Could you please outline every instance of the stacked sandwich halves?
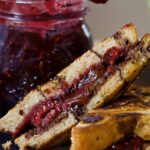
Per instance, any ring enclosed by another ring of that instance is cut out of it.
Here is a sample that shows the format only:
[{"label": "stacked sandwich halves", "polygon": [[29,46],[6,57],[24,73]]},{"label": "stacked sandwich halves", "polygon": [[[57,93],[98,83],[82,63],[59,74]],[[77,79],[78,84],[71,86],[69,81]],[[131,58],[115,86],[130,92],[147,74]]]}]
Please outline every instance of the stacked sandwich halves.
[{"label": "stacked sandwich halves", "polygon": [[[14,143],[18,145],[20,150],[33,149],[43,149],[47,150],[54,146],[63,142],[69,138],[71,128],[75,126],[84,115],[91,110],[110,103],[110,101],[115,101],[118,97],[124,93],[129,86],[142,71],[144,67],[148,64],[150,57],[150,35],[146,34],[139,42],[136,27],[132,24],[128,24],[111,37],[106,39],[103,41],[96,44],[92,49],[88,51],[63,70],[52,80],[45,84],[30,92],[23,100],[7,113],[4,117],[0,119],[0,132],[8,132],[12,135]],[[80,127],[80,123],[76,128],[73,129],[73,144],[72,149],[81,150],[80,146],[76,145],[76,132]],[[121,136],[108,143],[114,143],[124,135]],[[111,145],[108,144],[101,148],[103,149]],[[78,135],[78,140],[80,140],[80,131]],[[9,143],[3,146],[8,148]],[[81,141],[77,141],[78,144],[82,143],[82,138]],[[126,117],[121,119],[126,122]]]}]

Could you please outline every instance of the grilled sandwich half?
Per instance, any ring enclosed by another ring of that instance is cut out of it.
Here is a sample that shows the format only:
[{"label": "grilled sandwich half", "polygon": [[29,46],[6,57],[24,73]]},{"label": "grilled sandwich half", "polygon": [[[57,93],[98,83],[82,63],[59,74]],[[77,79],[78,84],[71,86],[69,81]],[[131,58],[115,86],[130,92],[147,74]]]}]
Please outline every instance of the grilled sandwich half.
[{"label": "grilled sandwich half", "polygon": [[149,48],[150,44],[150,35],[145,35],[142,40],[138,43],[138,37],[136,28],[132,23],[125,26],[111,37],[104,40],[96,44],[93,49],[88,51],[63,70],[52,80],[45,84],[30,92],[23,100],[7,113],[4,117],[0,119],[0,132],[8,132],[12,134],[15,143],[19,146],[20,150],[31,149],[47,149],[56,145],[68,139],[71,128],[78,123],[79,118],[88,111],[103,105],[115,99],[119,95],[126,90],[126,89],[136,78],[140,74],[144,67],[148,64],[150,56]]}]

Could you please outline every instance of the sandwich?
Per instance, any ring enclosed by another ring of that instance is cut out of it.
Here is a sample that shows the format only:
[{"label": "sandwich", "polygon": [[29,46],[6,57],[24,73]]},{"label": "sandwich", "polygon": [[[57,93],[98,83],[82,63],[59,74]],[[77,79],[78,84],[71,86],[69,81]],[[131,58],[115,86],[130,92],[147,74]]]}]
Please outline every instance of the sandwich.
[{"label": "sandwich", "polygon": [[9,132],[12,136],[15,144],[17,144],[20,150],[33,149],[47,149],[66,141],[70,135],[70,129],[79,122],[80,117],[89,111],[114,100],[125,91],[130,84],[137,78],[149,61],[150,55],[149,49],[150,45],[150,35],[146,34],[139,43],[136,27],[131,23],[125,26],[111,37],[104,40],[98,43],[90,50],[89,50],[67,67],[62,70],[55,78],[31,91],[28,95],[2,118],[0,120],[0,132]]},{"label": "sandwich", "polygon": [[87,115],[83,117],[81,122],[77,126],[72,129],[72,143],[71,150],[89,150],[89,146],[93,150],[150,150],[150,87],[139,87],[134,85],[121,97],[117,101],[98,109],[90,111]]}]

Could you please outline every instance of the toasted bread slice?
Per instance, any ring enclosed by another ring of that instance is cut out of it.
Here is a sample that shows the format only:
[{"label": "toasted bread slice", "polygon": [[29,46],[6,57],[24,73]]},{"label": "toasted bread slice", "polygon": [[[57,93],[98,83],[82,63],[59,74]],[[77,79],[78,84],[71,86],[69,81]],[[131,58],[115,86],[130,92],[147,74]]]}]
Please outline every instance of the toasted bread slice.
[{"label": "toasted bread slice", "polygon": [[[102,108],[90,111],[86,117],[84,117],[83,121],[78,124],[77,126],[72,129],[72,143],[71,150],[78,150],[80,149],[85,150],[89,150],[89,148],[92,144],[92,150],[103,150],[109,147],[114,143],[118,141],[126,136],[131,135],[136,135],[146,141],[150,141],[150,87],[140,87],[140,88],[134,85],[127,91],[125,95],[120,98],[115,102],[110,104],[109,105]],[[144,149],[148,149],[148,145],[144,144],[146,145],[142,148]]]}]

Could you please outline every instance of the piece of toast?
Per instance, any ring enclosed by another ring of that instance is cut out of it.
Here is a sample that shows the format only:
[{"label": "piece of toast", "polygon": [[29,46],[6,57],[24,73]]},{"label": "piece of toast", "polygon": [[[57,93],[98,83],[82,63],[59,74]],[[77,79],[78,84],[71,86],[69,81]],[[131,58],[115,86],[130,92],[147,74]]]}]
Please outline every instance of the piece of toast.
[{"label": "piece of toast", "polygon": [[[120,98],[115,102],[108,105],[102,108],[90,111],[77,126],[72,129],[72,143],[71,150],[89,150],[89,147],[92,146],[92,150],[103,150],[109,147],[113,144],[127,136],[131,135],[135,135],[141,138],[146,142],[146,141],[150,141],[150,87],[139,87],[135,85],[134,85],[127,91],[125,95]],[[149,146],[145,144],[143,147],[143,150],[145,149],[148,150]],[[126,149],[126,147],[123,148]],[[116,150],[115,147],[114,150]]]},{"label": "piece of toast", "polygon": [[[105,40],[94,46],[93,50],[90,50],[83,55],[75,61],[69,66],[59,73],[56,78],[41,86],[27,95],[22,102],[21,102],[14,108],[7,113],[0,121],[0,131],[9,132],[16,136],[23,132],[23,128],[27,125],[22,123],[33,107],[37,104],[44,101],[49,101],[53,98],[57,98],[62,95],[68,92],[66,89],[70,89],[74,83],[78,83],[78,87],[80,82],[80,81],[84,79],[82,76],[90,72],[91,67],[95,66],[96,70],[99,63],[103,63],[105,56],[110,49],[122,49],[122,51],[129,51],[125,54],[125,58],[115,64],[116,69],[114,73],[107,77],[106,81],[102,84],[94,82],[94,89],[92,86],[92,94],[88,100],[87,104],[84,105],[84,109],[83,114],[88,111],[110,101],[119,94],[138,76],[148,62],[149,58],[149,53],[148,49],[150,45],[150,35],[145,35],[141,42],[137,45],[138,40],[137,37],[137,32],[135,26],[130,24],[123,28],[113,36]],[[75,112],[70,109],[66,113],[64,117],[60,120],[49,124],[48,130],[39,133],[33,134],[28,134],[31,132],[29,131],[15,139],[15,143],[19,146],[20,150],[31,148],[38,149],[43,149],[51,147],[58,144],[68,137],[68,132],[73,126],[77,124],[78,120],[78,116],[76,116]],[[101,70],[104,66],[97,69]],[[31,96],[35,94],[34,99]],[[106,63],[105,65],[111,65]]]}]

